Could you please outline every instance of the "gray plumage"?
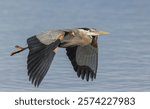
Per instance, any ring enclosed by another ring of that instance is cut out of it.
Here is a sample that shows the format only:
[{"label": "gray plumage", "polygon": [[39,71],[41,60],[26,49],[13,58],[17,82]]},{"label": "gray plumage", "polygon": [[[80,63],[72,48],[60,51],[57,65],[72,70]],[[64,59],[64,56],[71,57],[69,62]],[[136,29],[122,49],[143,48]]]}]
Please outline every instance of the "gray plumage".
[{"label": "gray plumage", "polygon": [[89,66],[96,75],[97,70],[98,60],[98,49],[90,45],[86,45],[88,46],[83,46],[82,48],[80,45],[77,49],[76,54],[76,60],[78,65],[83,66]]},{"label": "gray plumage", "polygon": [[108,32],[97,32],[96,29],[84,28],[77,28],[73,29],[55,30],[51,30],[47,32],[36,35],[33,36],[27,39],[27,41],[28,47],[23,48],[19,46],[15,46],[18,50],[12,53],[11,55],[13,55],[22,51],[28,48],[29,52],[27,62],[27,67],[28,71],[29,79],[35,86],[39,86],[41,82],[45,76],[48,71],[54,57],[56,53],[56,49],[59,48],[66,48],[66,53],[75,71],[76,73],[77,71],[77,76],[87,80],[88,82],[90,78],[92,80],[96,78],[97,69],[98,65],[98,45],[97,43],[98,35],[104,34],[108,34]]},{"label": "gray plumage", "polygon": [[46,45],[52,44],[51,43],[56,41],[58,39],[59,35],[64,34],[65,34],[65,32],[60,30],[50,30],[50,31],[38,34],[37,36],[36,34],[36,38],[42,43]]}]

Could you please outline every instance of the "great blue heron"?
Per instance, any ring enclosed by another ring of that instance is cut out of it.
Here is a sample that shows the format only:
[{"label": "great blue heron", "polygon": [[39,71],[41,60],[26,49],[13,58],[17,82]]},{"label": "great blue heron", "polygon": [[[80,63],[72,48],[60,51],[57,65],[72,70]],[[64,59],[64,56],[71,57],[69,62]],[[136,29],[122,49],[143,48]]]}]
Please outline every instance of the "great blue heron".
[{"label": "great blue heron", "polygon": [[74,29],[55,30],[51,30],[47,32],[36,35],[33,36],[27,39],[27,41],[28,47],[22,48],[24,47],[17,46],[19,45],[16,46],[17,50],[11,54],[11,56],[15,54],[25,50],[25,49],[29,49],[29,51],[27,63],[27,67],[28,71],[29,79],[35,86],[39,86],[44,77],[48,71],[49,68],[56,53],[56,49],[59,47],[62,48],[66,48],[68,58],[69,58],[74,69],[77,74],[77,76],[82,78],[82,81],[85,77],[88,82],[90,77],[92,79],[90,80],[96,79],[97,68],[98,64],[98,46],[97,41],[98,35],[107,34],[109,34],[109,32],[105,32],[103,31],[99,32],[95,29],[89,28],[76,28]]}]

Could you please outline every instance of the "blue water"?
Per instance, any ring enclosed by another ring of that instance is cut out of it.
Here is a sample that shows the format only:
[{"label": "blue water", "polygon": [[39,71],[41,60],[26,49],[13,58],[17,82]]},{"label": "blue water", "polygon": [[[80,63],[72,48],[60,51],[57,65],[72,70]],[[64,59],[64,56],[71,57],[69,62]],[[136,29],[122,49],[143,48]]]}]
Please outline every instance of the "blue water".
[{"label": "blue water", "polygon": [[[150,23],[150,0],[81,0],[31,0],[1,0],[0,3],[0,91],[150,91]],[[51,29],[73,28],[75,27],[93,27],[102,30],[111,32],[111,35],[101,36],[98,41],[99,43],[99,61],[97,78],[95,81],[91,82],[82,81],[81,79],[77,77],[66,55],[66,50],[60,49],[53,62],[50,69],[39,88],[35,88],[28,80],[26,65],[28,50],[24,52],[13,57],[8,56],[14,50],[14,46],[17,44],[24,46],[26,46],[26,39],[31,36],[42,32]]]}]

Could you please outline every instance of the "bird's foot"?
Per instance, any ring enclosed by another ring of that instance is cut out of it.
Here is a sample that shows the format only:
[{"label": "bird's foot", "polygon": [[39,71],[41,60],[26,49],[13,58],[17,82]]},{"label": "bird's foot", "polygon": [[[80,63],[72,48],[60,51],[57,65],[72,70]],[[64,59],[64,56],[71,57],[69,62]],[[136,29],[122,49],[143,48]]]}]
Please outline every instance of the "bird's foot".
[{"label": "bird's foot", "polygon": [[17,45],[15,46],[16,50],[17,51],[12,52],[10,56],[12,56],[23,51],[29,47],[22,48],[24,47],[22,47]]}]

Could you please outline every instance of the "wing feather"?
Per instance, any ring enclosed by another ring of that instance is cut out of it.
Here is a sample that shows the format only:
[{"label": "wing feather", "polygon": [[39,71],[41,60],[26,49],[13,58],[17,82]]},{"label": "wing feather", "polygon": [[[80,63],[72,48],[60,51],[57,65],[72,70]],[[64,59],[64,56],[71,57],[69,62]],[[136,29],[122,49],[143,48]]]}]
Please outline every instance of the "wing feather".
[{"label": "wing feather", "polygon": [[52,44],[51,43],[56,41],[59,37],[60,35],[64,35],[66,33],[62,30],[50,30],[50,31],[43,33],[42,33],[38,35],[37,34],[37,39],[42,43],[46,45]]},{"label": "wing feather", "polygon": [[83,78],[81,79],[86,79],[88,82],[90,77],[92,81],[94,78],[95,80],[96,76],[98,63],[98,48],[91,45],[86,45],[88,46],[82,46],[84,47],[79,46],[71,47],[66,48],[67,52],[67,55],[71,62],[75,71],[77,72],[77,76]]},{"label": "wing feather", "polygon": [[82,46],[84,47],[79,46],[76,52],[76,60],[78,65],[83,66],[89,66],[92,70],[93,71],[96,73],[97,69],[98,61],[97,62],[98,58],[98,49],[90,45],[86,45],[88,46]]},{"label": "wing feather", "polygon": [[39,85],[45,76],[50,66],[55,55],[55,52],[53,50],[59,46],[60,42],[60,41],[58,38],[57,40],[53,42],[48,45],[44,44],[41,42],[40,41],[37,37],[38,36],[34,36],[30,38],[27,41],[29,49],[29,53],[27,62],[27,66],[29,78],[35,86],[39,86]]}]

